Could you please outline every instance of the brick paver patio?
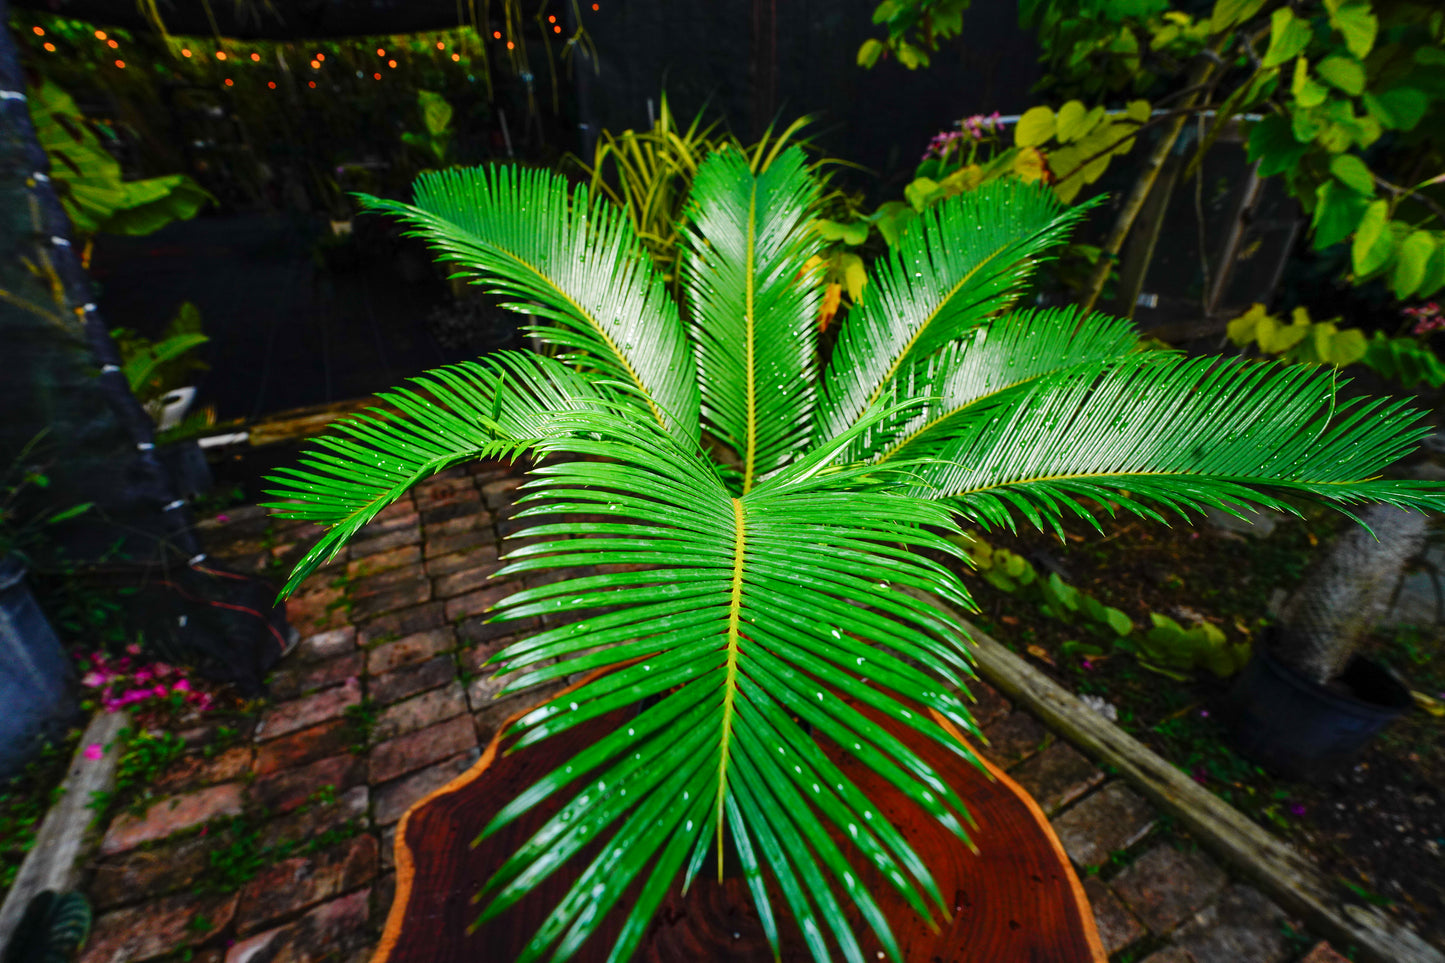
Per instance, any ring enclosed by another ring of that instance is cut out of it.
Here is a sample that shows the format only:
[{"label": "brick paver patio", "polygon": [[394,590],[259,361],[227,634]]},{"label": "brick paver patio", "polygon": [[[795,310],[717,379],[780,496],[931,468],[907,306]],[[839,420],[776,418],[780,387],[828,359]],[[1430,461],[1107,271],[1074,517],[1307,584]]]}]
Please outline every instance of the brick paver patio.
[{"label": "brick paver patio", "polygon": [[[419,487],[362,531],[349,548],[287,605],[302,640],[270,680],[270,699],[242,732],[223,732],[218,723],[184,734],[192,751],[155,784],[165,796],[140,815],[122,814],[111,823],[86,878],[97,916],[84,963],[180,959],[209,963],[290,963],[367,960],[395,890],[391,849],[396,823],[409,805],[469,767],[505,717],[546,694],[538,690],[497,700],[499,685],[481,667],[513,634],[534,630],[536,624],[487,625],[482,614],[514,587],[488,581],[499,566],[497,545],[518,527],[512,500],[518,480],[506,467],[493,464],[454,470]],[[1304,937],[1273,903],[1160,825],[1150,804],[982,685],[977,714],[991,742],[990,755],[1039,800],[1080,872],[1111,959],[1143,963],[1325,963],[1341,958]],[[204,523],[214,554],[245,570],[280,575],[316,537],[315,529],[269,518],[258,508],[243,508]]]}]

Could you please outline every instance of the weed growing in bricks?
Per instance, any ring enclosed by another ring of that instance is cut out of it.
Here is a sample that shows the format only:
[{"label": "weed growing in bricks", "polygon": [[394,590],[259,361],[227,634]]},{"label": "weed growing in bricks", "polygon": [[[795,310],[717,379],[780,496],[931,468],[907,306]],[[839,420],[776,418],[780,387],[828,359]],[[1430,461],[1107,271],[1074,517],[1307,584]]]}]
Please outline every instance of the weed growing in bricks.
[{"label": "weed growing in bricks", "polygon": [[350,727],[349,750],[355,754],[362,754],[369,748],[379,712],[377,705],[373,700],[366,698],[359,703],[344,710],[345,717]]}]

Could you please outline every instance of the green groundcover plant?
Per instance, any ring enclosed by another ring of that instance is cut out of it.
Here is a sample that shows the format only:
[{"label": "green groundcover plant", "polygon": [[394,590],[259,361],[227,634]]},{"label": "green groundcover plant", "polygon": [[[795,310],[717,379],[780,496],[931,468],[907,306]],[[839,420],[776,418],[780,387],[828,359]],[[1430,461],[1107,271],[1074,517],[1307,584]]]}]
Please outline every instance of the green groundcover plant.
[{"label": "green groundcover plant", "polygon": [[732,848],[775,948],[780,927],[769,892],[780,895],[816,958],[864,959],[848,917],[861,917],[895,961],[900,949],[858,870],[869,866],[920,915],[948,916],[925,859],[819,748],[835,742],[962,839],[968,819],[964,800],[904,742],[855,707],[861,704],[976,763],[935,717],[976,733],[965,700],[971,660],[961,623],[903,589],[925,590],[962,607],[971,604],[963,584],[926,552],[960,555],[947,533],[1025,523],[1057,529],[1063,518],[1121,509],[1145,516],[1315,501],[1440,507],[1441,486],[1376,477],[1427,433],[1418,414],[1391,400],[1339,400],[1335,374],[1301,366],[1139,351],[1129,323],[1072,309],[1015,309],[1030,274],[1081,217],[1033,185],[996,182],[928,209],[880,261],[825,358],[817,334],[822,278],[804,267],[822,243],[810,222],[821,188],[796,147],[764,165],[726,147],[699,166],[686,212],[682,305],[675,303],[621,209],[552,173],[504,166],[423,174],[412,205],[364,197],[367,207],[399,215],[461,271],[532,317],[548,353],[507,352],[434,370],[383,396],[390,407],[353,418],[274,478],[277,510],[330,528],[285,585],[289,593],[381,510],[427,476],[470,459],[533,457],[521,513],[538,517],[498,576],[559,572],[562,580],[518,591],[498,606],[494,618],[563,617],[494,656],[514,689],[610,668],[511,725],[511,752],[623,707],[641,707],[626,721],[505,805],[484,836],[558,793],[565,805],[484,884],[482,919],[501,913],[599,836],[609,839],[537,932],[523,959],[571,957],[611,910],[627,914],[609,959],[628,959],[670,887],[687,884]]}]

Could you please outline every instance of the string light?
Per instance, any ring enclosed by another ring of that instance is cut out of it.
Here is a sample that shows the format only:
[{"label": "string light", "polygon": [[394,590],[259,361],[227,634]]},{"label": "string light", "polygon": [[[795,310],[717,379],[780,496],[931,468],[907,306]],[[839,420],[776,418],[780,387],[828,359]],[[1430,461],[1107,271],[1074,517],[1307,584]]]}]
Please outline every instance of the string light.
[{"label": "string light", "polygon": [[514,42],[508,41],[506,45],[508,50],[513,50],[515,46]]},{"label": "string light", "polygon": [[105,31],[101,30],[96,30],[94,33],[95,38],[103,41],[107,39],[107,35]]},{"label": "string light", "polygon": [[445,50],[445,42],[438,41],[435,47],[439,50]]},{"label": "string light", "polygon": [[308,84],[309,88],[315,89],[317,85],[315,81],[309,81]]},{"label": "string light", "polygon": [[33,33],[37,36],[44,36],[45,32],[43,28],[37,25],[32,27]]},{"label": "string light", "polygon": [[227,87],[233,86],[233,80],[230,78],[226,78],[224,82]]},{"label": "string light", "polygon": [[277,85],[275,81],[268,81],[268,89],[276,89]]},{"label": "string light", "polygon": [[388,61],[388,67],[393,69],[397,67],[397,61],[393,59]]},{"label": "string light", "polygon": [[451,56],[452,61],[457,62],[461,59],[459,53],[453,53]]},{"label": "string light", "polygon": [[192,57],[192,51],[187,48],[183,48],[181,52],[184,57],[188,58]]},{"label": "string light", "polygon": [[319,69],[320,65],[318,61],[314,59],[310,61],[310,65],[312,69]]},{"label": "string light", "polygon": [[252,52],[250,55],[250,59],[254,62],[260,62],[261,58],[260,54],[256,52]]},{"label": "string light", "polygon": [[115,39],[111,39],[107,41],[108,46],[113,49],[118,49],[118,43]]},{"label": "string light", "polygon": [[376,52],[379,57],[385,57],[386,53],[385,49],[379,47]]},{"label": "string light", "polygon": [[54,44],[50,42],[46,42],[44,45],[44,49],[48,52],[55,52],[56,48]]},{"label": "string light", "polygon": [[556,23],[556,15],[549,15],[548,22],[554,24]]},{"label": "string light", "polygon": [[376,80],[380,80],[382,76],[379,72],[373,74],[374,79]]},{"label": "string light", "polygon": [[502,35],[500,31],[494,31],[494,39],[501,39]]},{"label": "string light", "polygon": [[227,56],[225,52],[221,50],[217,50],[216,55],[217,59],[223,61],[227,59]]},{"label": "string light", "polygon": [[592,5],[592,9],[593,11],[597,11],[600,9],[600,5],[597,3],[593,3]]},{"label": "string light", "polygon": [[125,69],[125,62],[122,60],[115,60],[115,66],[119,69]]},{"label": "string light", "polygon": [[320,62],[324,62],[326,58],[324,53],[319,52],[315,55],[315,59]]},{"label": "string light", "polygon": [[554,25],[553,28],[554,32],[559,34],[562,32],[562,28],[558,25]]}]

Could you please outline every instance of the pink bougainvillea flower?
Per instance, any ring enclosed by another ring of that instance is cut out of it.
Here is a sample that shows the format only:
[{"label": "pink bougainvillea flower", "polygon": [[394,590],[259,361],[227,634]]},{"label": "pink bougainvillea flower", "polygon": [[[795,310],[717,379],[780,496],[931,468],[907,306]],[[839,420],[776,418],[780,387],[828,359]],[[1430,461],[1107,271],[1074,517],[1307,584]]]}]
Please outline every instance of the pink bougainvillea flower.
[{"label": "pink bougainvillea flower", "polygon": [[141,647],[136,642],[126,645],[125,650],[129,655],[138,656],[141,654]]},{"label": "pink bougainvillea flower", "polygon": [[154,677],[154,673],[149,669],[143,668],[134,673],[133,679],[137,682],[148,682]]},{"label": "pink bougainvillea flower", "polygon": [[185,679],[181,679],[171,684],[171,692],[189,692],[191,689],[189,682]]},{"label": "pink bougainvillea flower", "polygon": [[91,760],[98,760],[102,758],[104,754],[103,746],[99,744],[89,744],[83,751],[84,758]]},{"label": "pink bougainvillea flower", "polygon": [[216,521],[220,523],[225,523],[230,521],[229,516],[224,514],[218,514],[215,518]]},{"label": "pink bougainvillea flower", "polygon": [[99,672],[93,671],[84,675],[81,681],[84,686],[88,688],[99,688],[104,686],[108,680],[108,676]]}]

